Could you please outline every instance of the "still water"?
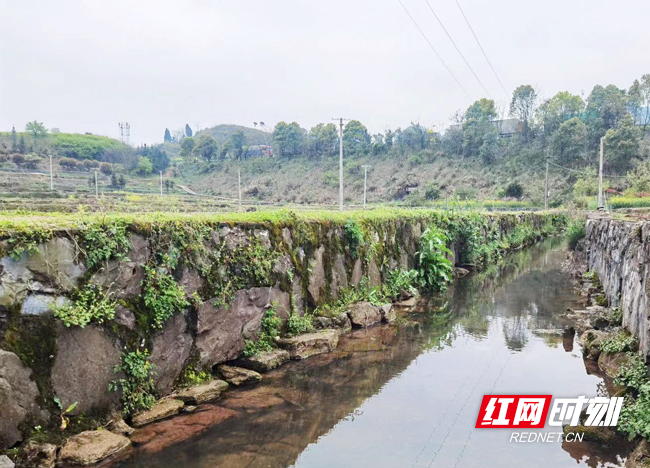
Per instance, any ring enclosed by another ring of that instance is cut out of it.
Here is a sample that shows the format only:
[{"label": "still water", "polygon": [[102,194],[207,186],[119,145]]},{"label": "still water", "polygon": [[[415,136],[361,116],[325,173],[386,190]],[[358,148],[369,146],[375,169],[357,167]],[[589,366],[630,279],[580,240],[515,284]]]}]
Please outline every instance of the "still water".
[{"label": "still water", "polygon": [[511,429],[473,429],[483,394],[550,394],[556,397],[596,396],[602,387],[602,379],[587,372],[575,337],[562,335],[564,310],[578,305],[570,277],[560,269],[565,256],[561,240],[552,239],[507,257],[501,266],[457,280],[444,299],[433,302],[426,312],[408,314],[398,327],[380,326],[346,335],[335,352],[288,364],[266,375],[258,387],[229,392],[225,398],[192,414],[149,426],[137,438],[141,443],[130,459],[121,463],[119,467],[249,468],[294,466],[303,468],[360,467],[530,467],[623,466],[619,455],[587,443],[509,443]]}]

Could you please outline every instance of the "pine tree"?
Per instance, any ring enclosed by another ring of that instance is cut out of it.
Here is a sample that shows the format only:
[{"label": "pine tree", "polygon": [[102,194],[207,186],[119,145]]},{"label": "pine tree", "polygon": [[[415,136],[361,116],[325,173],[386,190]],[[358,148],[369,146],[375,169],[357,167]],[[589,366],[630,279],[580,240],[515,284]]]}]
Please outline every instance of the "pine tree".
[{"label": "pine tree", "polygon": [[15,152],[17,151],[17,134],[15,128],[15,126],[12,126],[12,151]]},{"label": "pine tree", "polygon": [[24,135],[21,135],[18,145],[18,152],[22,154],[24,154],[26,151],[26,145],[24,137]]},{"label": "pine tree", "polygon": [[164,137],[164,141],[167,142],[172,142],[172,139],[171,134],[168,128],[165,129]]},{"label": "pine tree", "polygon": [[188,124],[186,124],[185,127],[185,133],[186,137],[192,137],[193,135],[193,134],[192,130]]}]

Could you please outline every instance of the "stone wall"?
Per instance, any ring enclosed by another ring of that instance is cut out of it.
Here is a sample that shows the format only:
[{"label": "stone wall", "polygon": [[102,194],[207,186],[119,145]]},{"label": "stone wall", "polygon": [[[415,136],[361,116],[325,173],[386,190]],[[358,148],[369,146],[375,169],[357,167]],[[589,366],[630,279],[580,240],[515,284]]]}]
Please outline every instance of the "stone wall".
[{"label": "stone wall", "polygon": [[[156,369],[155,382],[159,397],[170,393],[185,369],[203,370],[240,356],[247,340],[255,340],[265,313],[274,304],[277,315],[285,321],[293,309],[298,314],[337,299],[343,290],[364,283],[378,287],[390,269],[414,267],[419,237],[429,225],[436,225],[448,233],[455,264],[472,263],[494,258],[502,249],[519,247],[562,228],[566,221],[562,214],[444,214],[437,212],[414,212],[404,215],[337,217],[319,220],[289,214],[264,221],[229,223],[204,217],[139,220],[104,219],[59,229],[49,227],[44,231],[2,231],[0,263],[0,449],[10,447],[24,438],[34,426],[56,427],[59,410],[54,402],[55,395],[65,407],[77,401],[76,414],[103,415],[119,406],[119,394],[107,392],[109,383],[122,376],[113,372],[125,352],[146,348]],[[90,285],[99,289],[117,303],[115,317],[107,322],[67,327],[53,315],[53,309],[75,301],[75,292]],[[144,301],[147,274],[166,271],[187,297],[188,306],[155,328],[151,309]]]},{"label": "stone wall", "polygon": [[650,352],[650,323],[648,306],[650,305],[650,222],[638,222],[599,218],[587,220],[586,225],[585,254],[586,253],[588,269],[597,273],[609,303],[613,306],[620,306],[623,313],[623,325],[639,337],[640,348],[647,356]]}]

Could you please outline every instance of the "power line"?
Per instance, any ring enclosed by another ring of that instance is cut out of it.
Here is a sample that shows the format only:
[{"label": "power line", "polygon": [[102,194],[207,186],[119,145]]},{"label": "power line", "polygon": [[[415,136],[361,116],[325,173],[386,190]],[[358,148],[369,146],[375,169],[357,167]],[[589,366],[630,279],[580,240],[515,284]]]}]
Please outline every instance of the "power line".
[{"label": "power line", "polygon": [[[585,171],[583,171],[570,168],[560,165],[557,164],[549,160],[549,164],[562,169],[582,175],[587,176],[591,176]],[[624,179],[628,177],[626,176],[609,175],[603,174],[603,175],[604,178],[620,178]],[[594,175],[595,178],[598,175]]]},{"label": "power line", "polygon": [[457,51],[464,61],[470,70],[485,92],[487,93],[488,97],[492,98],[491,97],[490,93],[481,81],[465,57],[460,50],[451,36],[438,16],[433,9],[429,2],[429,0],[425,0],[430,10],[454,46]]},{"label": "power line", "polygon": [[508,98],[510,97],[508,92],[504,86],[493,66],[489,59],[480,42],[468,20],[465,14],[458,1],[459,0],[455,0],[456,3],[466,23],[475,39],[485,58],[493,72],[504,92]]},{"label": "power line", "polygon": [[415,26],[433,51],[444,66],[467,96],[467,97],[471,99],[471,97],[451,70],[444,61],[417,23],[411,15],[408,10],[402,2],[401,0],[398,0],[400,4]]}]

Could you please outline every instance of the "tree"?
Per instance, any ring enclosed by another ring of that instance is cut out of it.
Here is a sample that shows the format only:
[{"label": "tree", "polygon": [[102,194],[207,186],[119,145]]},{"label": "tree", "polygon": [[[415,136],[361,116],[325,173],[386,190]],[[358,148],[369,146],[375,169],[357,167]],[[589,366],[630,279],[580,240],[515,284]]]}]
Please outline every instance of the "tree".
[{"label": "tree", "polygon": [[494,126],[490,125],[486,132],[483,134],[482,141],[479,151],[479,155],[484,164],[488,165],[495,162],[498,150],[498,132]]},{"label": "tree", "polygon": [[427,143],[427,132],[424,127],[417,123],[412,122],[410,126],[403,130],[400,135],[398,142],[402,149],[407,148],[412,152],[420,151],[426,147]]},{"label": "tree", "polygon": [[12,151],[14,152],[18,151],[17,138],[17,133],[15,129],[15,126],[12,126],[12,132],[11,136],[12,146]]},{"label": "tree", "polygon": [[510,197],[520,199],[524,194],[524,188],[520,183],[516,182],[512,182],[504,189],[504,197]]},{"label": "tree", "polygon": [[191,128],[187,123],[185,126],[185,136],[188,137],[188,138],[193,136],[193,133]]},{"label": "tree", "polygon": [[27,123],[25,128],[26,132],[31,133],[34,138],[37,138],[46,134],[47,130],[43,124],[35,120]]},{"label": "tree", "polygon": [[166,152],[161,145],[147,146],[145,145],[138,150],[138,155],[147,157],[151,162],[152,166],[152,170],[157,172],[165,170],[169,166],[170,160]]},{"label": "tree", "polygon": [[164,138],[164,142],[172,142],[172,137],[170,132],[168,128],[165,129]]},{"label": "tree", "polygon": [[639,162],[634,170],[627,173],[627,182],[631,190],[636,193],[646,193],[650,192],[650,160],[646,160]]},{"label": "tree", "polygon": [[153,169],[152,163],[151,162],[147,157],[143,156],[141,156],[138,161],[138,164],[136,168],[136,173],[142,176],[146,176],[152,173]]},{"label": "tree", "polygon": [[562,123],[559,128],[553,135],[551,143],[552,152],[555,160],[562,165],[571,165],[577,162],[581,162],[585,156],[586,144],[587,130],[585,125],[577,116]]},{"label": "tree", "polygon": [[101,172],[106,175],[109,175],[114,174],[114,170],[112,165],[109,163],[105,162],[101,162],[99,165],[100,172]]},{"label": "tree", "polygon": [[211,135],[203,133],[199,136],[197,140],[195,145],[194,152],[204,159],[206,161],[210,161],[217,155],[218,151],[218,145],[215,139]]},{"label": "tree", "polygon": [[587,124],[589,145],[592,149],[598,146],[600,138],[610,129],[615,128],[619,120],[627,114],[625,99],[625,90],[622,90],[613,85],[606,86],[596,85],[591,92],[587,100],[586,115],[585,123]]},{"label": "tree", "polygon": [[515,117],[521,121],[523,125],[523,134],[525,141],[528,141],[530,133],[530,125],[537,98],[537,94],[531,85],[522,85],[515,89],[510,106],[510,115]]},{"label": "tree", "polygon": [[244,148],[246,144],[246,137],[241,129],[237,131],[229,139],[231,143],[230,148],[233,153],[234,158],[239,160],[244,158],[245,154]]},{"label": "tree", "polygon": [[196,142],[193,137],[190,136],[183,139],[181,143],[180,156],[188,160],[191,156],[195,147]]},{"label": "tree", "polygon": [[604,142],[605,160],[609,166],[618,171],[624,171],[631,167],[633,158],[639,155],[641,136],[640,130],[634,124],[634,120],[630,114],[626,114],[618,123],[615,129],[611,129],[607,131]]},{"label": "tree", "polygon": [[479,100],[474,102],[467,110],[464,117],[464,121],[469,121],[473,119],[478,120],[492,120],[497,117],[497,113],[494,100],[483,98]]},{"label": "tree", "polygon": [[310,130],[307,137],[308,139],[308,148],[309,154],[313,157],[320,157],[335,154],[338,143],[338,132],[336,126],[332,123],[325,124],[323,123],[319,123]]},{"label": "tree", "polygon": [[573,95],[566,91],[558,93],[550,99],[541,104],[537,110],[537,114],[544,131],[544,135],[548,138],[559,128],[562,123],[574,117],[579,117],[583,111],[585,106],[583,99],[579,96]]},{"label": "tree", "polygon": [[303,153],[305,140],[305,131],[295,122],[288,124],[282,121],[276,124],[273,133],[273,140],[281,156],[292,157]]},{"label": "tree", "polygon": [[19,140],[18,147],[18,149],[17,147],[19,153],[24,154],[26,151],[26,145],[24,137],[24,135],[21,135]]},{"label": "tree", "polygon": [[364,154],[368,152],[370,141],[370,136],[365,126],[359,120],[351,120],[346,125],[343,132],[343,144],[346,151],[355,155]]}]

